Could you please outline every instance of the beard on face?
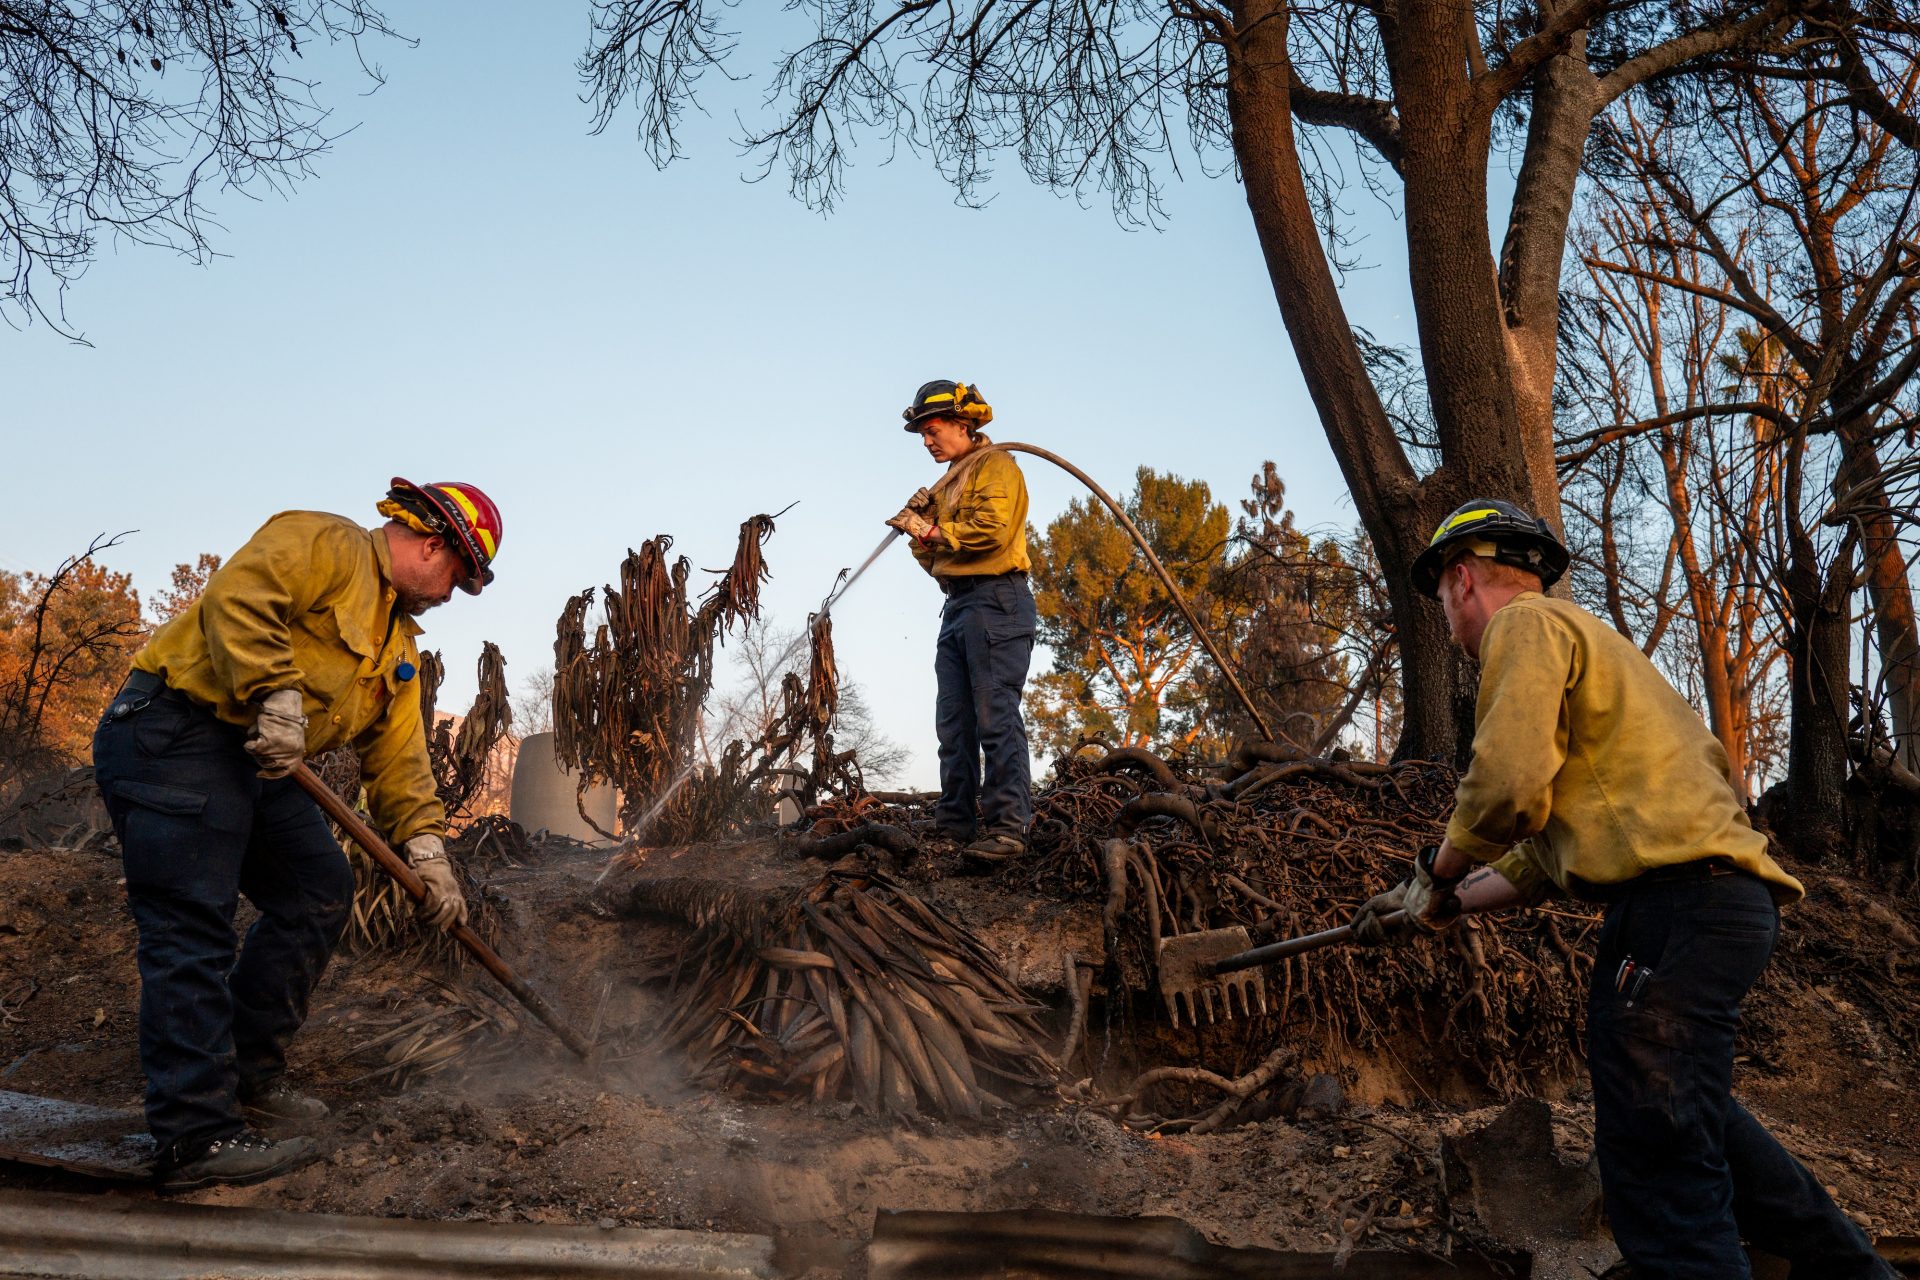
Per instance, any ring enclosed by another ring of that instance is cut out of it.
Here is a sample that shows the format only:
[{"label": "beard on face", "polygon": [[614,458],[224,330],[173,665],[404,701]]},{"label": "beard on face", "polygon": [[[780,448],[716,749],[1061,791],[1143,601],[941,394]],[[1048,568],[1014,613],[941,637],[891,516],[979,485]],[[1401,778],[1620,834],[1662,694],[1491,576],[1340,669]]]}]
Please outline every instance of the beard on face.
[{"label": "beard on face", "polygon": [[399,606],[402,612],[410,616],[417,616],[445,602],[444,597],[429,595],[421,592],[402,589],[397,592]]}]

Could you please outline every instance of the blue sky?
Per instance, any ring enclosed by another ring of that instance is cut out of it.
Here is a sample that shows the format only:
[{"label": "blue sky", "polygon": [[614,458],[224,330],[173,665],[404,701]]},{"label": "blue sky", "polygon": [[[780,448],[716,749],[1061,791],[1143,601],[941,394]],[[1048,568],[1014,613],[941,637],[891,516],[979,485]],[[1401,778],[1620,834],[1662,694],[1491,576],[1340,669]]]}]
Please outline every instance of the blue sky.
[{"label": "blue sky", "polygon": [[[725,566],[742,518],[793,504],[768,547],[767,613],[794,627],[885,532],[881,522],[938,470],[899,425],[899,411],[920,381],[941,376],[977,381],[997,408],[992,434],[1057,450],[1119,493],[1141,464],[1205,480],[1233,502],[1266,457],[1277,460],[1303,524],[1349,527],[1355,516],[1298,375],[1237,183],[1197,176],[1171,187],[1165,231],[1123,230],[1096,194],[1087,208],[1031,186],[1007,157],[987,209],[961,209],[927,162],[873,145],[857,153],[846,199],[826,218],[791,200],[781,176],[754,185],[732,139],[736,110],[754,119],[767,62],[743,49],[744,86],[709,78],[711,117],[689,121],[690,159],[656,172],[634,139],[631,113],[595,138],[573,68],[588,35],[581,3],[390,6],[395,25],[420,43],[376,49],[389,82],[372,95],[340,57],[313,54],[338,125],[357,124],[290,195],[217,197],[219,259],[203,268],[139,245],[109,249],[68,297],[69,317],[93,345],[73,345],[45,326],[0,333],[9,468],[0,477],[0,568],[45,570],[101,530],[140,530],[107,558],[150,595],[175,563],[234,548],[272,512],[297,506],[342,512],[370,523],[389,477],[472,480],[498,500],[507,520],[496,585],[477,601],[462,597],[423,620],[451,670],[443,707],[464,707],[482,639],[502,645],[512,685],[550,663],[554,620],[568,595],[611,579],[627,548],[663,531],[702,569]],[[898,547],[835,610],[840,670],[865,688],[882,730],[914,751],[904,783],[934,783],[932,655],[940,594]],[[1384,340],[1411,342],[1398,225],[1357,192],[1365,256],[1381,265],[1349,280],[1349,315]],[[1077,493],[1074,481],[1028,459],[1033,518],[1041,527]]]}]

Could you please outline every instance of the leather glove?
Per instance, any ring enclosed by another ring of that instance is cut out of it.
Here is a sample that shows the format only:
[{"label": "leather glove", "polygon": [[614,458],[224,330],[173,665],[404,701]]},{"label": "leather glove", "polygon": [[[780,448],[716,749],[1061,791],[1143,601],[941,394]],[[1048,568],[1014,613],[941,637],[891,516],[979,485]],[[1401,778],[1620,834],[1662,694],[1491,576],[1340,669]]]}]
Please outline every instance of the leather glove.
[{"label": "leather glove", "polygon": [[269,694],[262,700],[253,725],[242,744],[261,766],[259,776],[271,779],[286,777],[305,757],[307,718],[303,712],[302,694],[296,689],[282,689]]},{"label": "leather glove", "polygon": [[920,487],[909,499],[903,508],[929,519],[933,516],[935,505],[935,497],[927,487]]},{"label": "leather glove", "polygon": [[884,523],[918,540],[924,541],[933,531],[935,527],[930,521],[909,506]]},{"label": "leather glove", "polygon": [[1403,882],[1394,888],[1368,899],[1357,911],[1350,922],[1356,944],[1367,946],[1378,946],[1404,939],[1413,931],[1404,928],[1404,921],[1389,926],[1383,923],[1383,918],[1404,908],[1407,890],[1410,882]]},{"label": "leather glove", "polygon": [[1440,877],[1433,872],[1432,865],[1437,852],[1437,846],[1427,846],[1415,857],[1413,878],[1406,883],[1403,904],[1410,917],[1423,928],[1432,931],[1442,930],[1456,923],[1462,914],[1462,906],[1455,890],[1462,877]]},{"label": "leather glove", "polygon": [[466,922],[468,914],[467,904],[457,876],[446,855],[443,840],[439,836],[427,834],[414,837],[405,844],[409,860],[425,887],[426,896],[417,908],[433,926],[446,929]]}]

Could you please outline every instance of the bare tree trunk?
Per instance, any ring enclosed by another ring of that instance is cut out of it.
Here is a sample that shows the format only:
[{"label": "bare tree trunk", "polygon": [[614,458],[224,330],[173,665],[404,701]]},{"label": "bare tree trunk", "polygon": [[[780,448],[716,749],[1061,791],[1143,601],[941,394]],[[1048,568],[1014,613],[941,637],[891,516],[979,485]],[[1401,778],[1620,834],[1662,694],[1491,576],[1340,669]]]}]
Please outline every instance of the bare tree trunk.
[{"label": "bare tree trunk", "polygon": [[1491,115],[1468,77],[1463,45],[1473,17],[1468,0],[1424,0],[1396,7],[1394,21],[1382,24],[1402,111],[1403,170],[1410,281],[1428,390],[1442,446],[1443,466],[1428,484],[1460,497],[1530,494],[1526,444],[1506,353],[1508,337],[1488,226],[1485,177],[1491,148]]},{"label": "bare tree trunk", "polygon": [[1785,577],[1793,615],[1788,645],[1791,686],[1791,715],[1784,811],[1778,814],[1774,826],[1796,857],[1811,863],[1846,849],[1845,786],[1849,770],[1846,734],[1849,715],[1848,668],[1851,638],[1847,605],[1854,585],[1851,538],[1844,544],[1823,576],[1815,561],[1810,540],[1800,535]]},{"label": "bare tree trunk", "polygon": [[1864,486],[1856,502],[1868,512],[1861,520],[1863,570],[1874,614],[1875,639],[1878,646],[1897,761],[1910,771],[1920,771],[1920,642],[1905,555],[1881,480],[1882,468],[1876,448],[1857,428],[1840,430],[1847,456],[1835,487]]},{"label": "bare tree trunk", "polygon": [[1883,515],[1866,520],[1865,567],[1887,696],[1896,761],[1911,772],[1920,773],[1920,635],[1905,557],[1891,519]]},{"label": "bare tree trunk", "polygon": [[1732,638],[1715,591],[1716,583],[1701,563],[1694,528],[1693,504],[1687,481],[1686,454],[1676,433],[1665,433],[1660,450],[1675,535],[1676,548],[1693,617],[1709,725],[1728,756],[1730,780],[1743,807],[1749,802],[1747,725],[1737,713],[1733,691]]}]

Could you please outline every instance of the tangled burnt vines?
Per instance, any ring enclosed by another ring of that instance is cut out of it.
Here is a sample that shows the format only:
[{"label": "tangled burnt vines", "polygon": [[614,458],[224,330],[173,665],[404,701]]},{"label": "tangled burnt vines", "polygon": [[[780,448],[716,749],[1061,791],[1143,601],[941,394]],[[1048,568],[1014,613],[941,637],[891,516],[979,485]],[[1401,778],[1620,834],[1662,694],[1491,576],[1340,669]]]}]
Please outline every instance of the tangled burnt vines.
[{"label": "tangled burnt vines", "polygon": [[[808,784],[795,790],[857,792],[862,784],[852,753],[832,752],[830,729],[839,701],[830,622],[824,613],[810,617],[807,637],[811,651],[807,677],[783,675],[779,711],[749,739],[732,738],[732,724],[720,726],[723,742],[717,760],[704,751],[702,716],[714,681],[714,648],[736,625],[759,618],[759,587],[769,576],[761,551],[774,530],[773,516],[759,515],[741,524],[734,562],[695,608],[687,590],[693,565],[685,556],[668,563],[672,538],[662,534],[628,555],[621,567],[619,588],[604,588],[604,618],[587,643],[587,618],[596,593],[587,590],[569,600],[557,625],[554,721],[556,754],[563,764],[580,770],[582,789],[609,780],[622,793],[621,822],[627,835],[647,843],[683,842],[712,836],[741,815],[751,799],[771,801],[776,777],[797,776]],[[808,742],[812,744],[811,768],[801,771],[790,766]]]},{"label": "tangled burnt vines", "polygon": [[944,914],[877,870],[836,868],[805,892],[769,894],[702,880],[643,881],[634,887],[626,908],[679,917],[700,927],[680,953],[671,1000],[677,1010],[660,1032],[663,1039],[688,1051],[696,1080],[744,1086],[768,1095],[825,1101],[846,1096],[871,1114],[928,1112],[969,1118],[1054,1088],[1058,1068],[1041,1045],[1038,1010],[1002,972],[995,956]]},{"label": "tangled burnt vines", "polygon": [[[994,870],[1001,883],[1042,899],[1101,903],[1110,1009],[1122,1029],[1150,1039],[1133,1003],[1112,994],[1152,992],[1159,939],[1228,925],[1247,925],[1255,943],[1325,930],[1347,922],[1358,904],[1404,879],[1420,846],[1440,840],[1452,801],[1455,775],[1445,766],[1415,760],[1389,764],[1301,757],[1297,751],[1260,744],[1237,753],[1223,782],[1134,748],[1061,761],[1053,784],[1037,794],[1029,855]],[[1407,1055],[1423,1038],[1434,1061],[1464,1062],[1491,1088],[1509,1096],[1577,1065],[1588,934],[1598,921],[1575,906],[1476,919],[1437,937],[1376,950],[1341,946],[1293,958],[1266,972],[1269,1013],[1204,1028],[1200,1050],[1232,1074],[1246,1073],[1283,1042]],[[868,819],[905,823],[910,815],[866,811]]]},{"label": "tangled burnt vines", "polygon": [[[1023,872],[1036,889],[1072,895],[1103,894],[1110,966],[1149,972],[1160,937],[1234,924],[1251,926],[1257,940],[1317,932],[1346,922],[1360,902],[1404,879],[1417,848],[1441,839],[1456,783],[1451,769],[1425,762],[1368,763],[1242,751],[1237,775],[1227,782],[1190,781],[1126,754],[1067,765],[1067,781],[1042,797],[1036,813],[1035,857]],[[1247,1046],[1270,1044],[1279,1030],[1310,1029],[1317,1039],[1361,1047],[1389,1046],[1396,1031],[1417,1031],[1451,1058],[1473,1064],[1485,1082],[1503,1094],[1521,1092],[1533,1079],[1575,1066],[1586,955],[1579,944],[1594,921],[1534,912],[1501,919],[1473,919],[1435,939],[1375,951],[1344,947],[1293,958],[1267,976],[1273,1028],[1249,1018]],[[1408,1016],[1412,1010],[1442,1011],[1434,1019]]]}]

